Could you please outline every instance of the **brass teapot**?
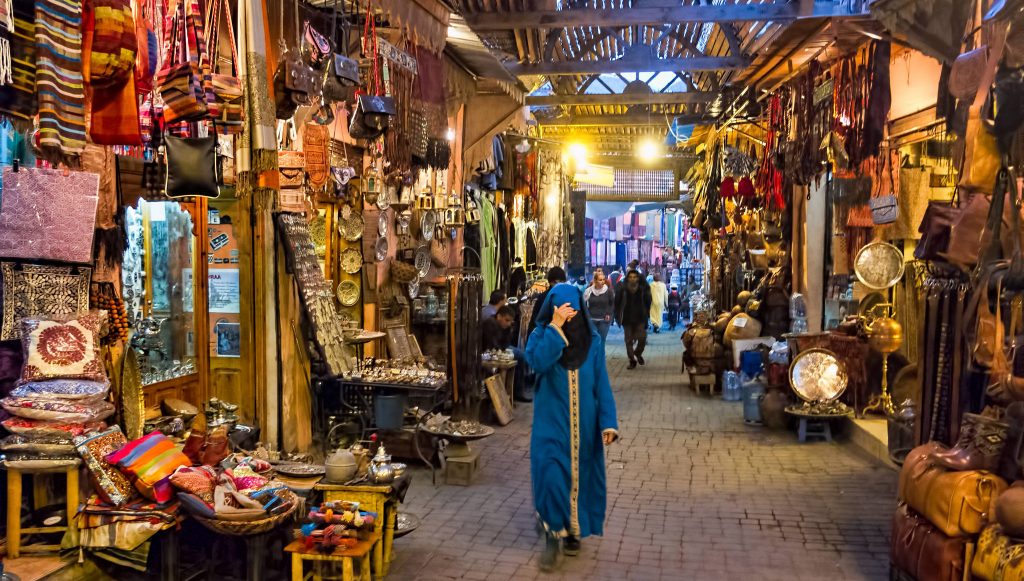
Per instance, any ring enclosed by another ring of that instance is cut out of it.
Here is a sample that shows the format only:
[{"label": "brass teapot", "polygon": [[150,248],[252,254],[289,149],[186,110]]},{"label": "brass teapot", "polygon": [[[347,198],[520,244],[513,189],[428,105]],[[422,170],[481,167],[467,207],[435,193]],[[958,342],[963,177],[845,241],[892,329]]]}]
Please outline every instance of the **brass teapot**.
[{"label": "brass teapot", "polygon": [[885,309],[884,313],[870,321],[866,321],[866,329],[868,333],[868,342],[871,347],[881,353],[886,354],[897,351],[903,343],[904,339],[903,329],[899,322],[892,318],[889,314],[888,309],[891,305],[884,303],[876,306],[874,310]]}]

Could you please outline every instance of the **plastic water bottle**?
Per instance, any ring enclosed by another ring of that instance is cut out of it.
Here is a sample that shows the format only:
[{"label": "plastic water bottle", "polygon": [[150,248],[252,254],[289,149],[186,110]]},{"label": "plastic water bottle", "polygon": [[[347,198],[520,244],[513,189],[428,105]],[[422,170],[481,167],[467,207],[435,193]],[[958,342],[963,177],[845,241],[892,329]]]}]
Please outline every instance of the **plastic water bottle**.
[{"label": "plastic water bottle", "polygon": [[738,373],[730,370],[723,373],[723,384],[722,397],[724,401],[740,401],[742,398],[741,381]]}]

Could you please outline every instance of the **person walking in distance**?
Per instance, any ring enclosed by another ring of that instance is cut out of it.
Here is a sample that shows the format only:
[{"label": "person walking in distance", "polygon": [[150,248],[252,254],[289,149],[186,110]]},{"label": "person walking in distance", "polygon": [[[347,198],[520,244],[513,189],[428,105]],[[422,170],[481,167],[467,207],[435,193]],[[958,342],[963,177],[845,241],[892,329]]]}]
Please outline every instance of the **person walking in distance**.
[{"label": "person walking in distance", "polygon": [[667,312],[669,329],[674,331],[678,323],[682,304],[682,297],[678,289],[678,285],[672,284],[669,291],[667,301]]},{"label": "person walking in distance", "polygon": [[591,535],[602,535],[606,511],[606,480],[604,450],[619,437],[615,403],[606,366],[604,346],[583,301],[582,293],[571,284],[558,284],[549,291],[538,316],[538,323],[526,344],[525,359],[538,376],[530,442],[530,466],[532,490],[539,531],[543,534],[545,549],[538,563],[542,571],[551,571],[557,566],[560,551],[569,556],[579,555],[581,539]]},{"label": "person walking in distance", "polygon": [[592,283],[584,292],[584,301],[587,306],[590,316],[602,339],[606,340],[613,319],[614,307],[614,293],[602,271],[598,270],[594,275]]},{"label": "person walking in distance", "polygon": [[664,282],[661,281],[660,275],[654,274],[650,283],[650,289],[652,300],[650,311],[650,320],[654,333],[659,333],[664,321],[664,317],[668,295],[668,290]]},{"label": "person walking in distance", "polygon": [[626,351],[629,361],[628,369],[635,369],[637,364],[644,365],[643,353],[646,343],[648,322],[652,301],[651,289],[636,270],[629,270],[625,279],[615,291],[614,301],[616,322],[624,328]]}]

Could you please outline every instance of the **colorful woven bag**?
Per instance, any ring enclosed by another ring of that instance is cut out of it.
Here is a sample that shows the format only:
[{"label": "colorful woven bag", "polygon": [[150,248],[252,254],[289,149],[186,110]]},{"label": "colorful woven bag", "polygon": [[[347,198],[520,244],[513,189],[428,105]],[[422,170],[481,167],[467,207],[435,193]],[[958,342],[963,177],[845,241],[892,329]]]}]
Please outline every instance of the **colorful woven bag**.
[{"label": "colorful woven bag", "polygon": [[[208,103],[209,115],[215,122],[217,133],[228,134],[241,133],[244,127],[244,113],[242,100],[244,92],[238,73],[238,58],[236,50],[230,8],[225,0],[215,0],[210,3],[210,15],[207,21],[207,29],[210,33],[211,63],[211,80],[214,99]],[[227,31],[230,48],[230,73],[224,74],[216,72],[219,59],[221,41],[219,35],[222,28]],[[220,15],[223,11],[226,26],[222,26]]]},{"label": "colorful woven bag", "polygon": [[185,1],[178,4],[177,11],[170,25],[170,46],[167,63],[157,76],[157,85],[164,104],[163,115],[165,123],[202,120],[208,116],[208,99],[206,94],[205,73],[201,55],[205,47],[202,42],[202,35],[192,14],[191,1]]}]

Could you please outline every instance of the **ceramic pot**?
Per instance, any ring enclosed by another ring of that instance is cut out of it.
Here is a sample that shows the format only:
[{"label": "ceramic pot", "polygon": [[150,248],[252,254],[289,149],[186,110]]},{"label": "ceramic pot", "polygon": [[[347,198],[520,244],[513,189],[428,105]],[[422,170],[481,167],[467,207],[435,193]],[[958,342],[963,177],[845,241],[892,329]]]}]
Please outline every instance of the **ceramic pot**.
[{"label": "ceramic pot", "polygon": [[353,479],[357,470],[357,461],[355,455],[350,451],[343,449],[339,449],[325,462],[326,472],[326,479],[331,482],[336,483],[345,483]]},{"label": "ceramic pot", "polygon": [[785,429],[788,424],[788,417],[784,410],[791,403],[788,395],[783,389],[777,388],[771,388],[761,400],[760,405],[763,425],[768,428],[775,429]]}]

